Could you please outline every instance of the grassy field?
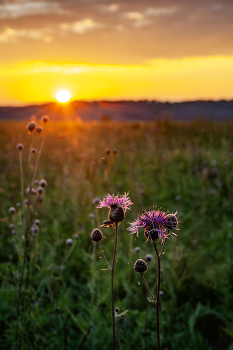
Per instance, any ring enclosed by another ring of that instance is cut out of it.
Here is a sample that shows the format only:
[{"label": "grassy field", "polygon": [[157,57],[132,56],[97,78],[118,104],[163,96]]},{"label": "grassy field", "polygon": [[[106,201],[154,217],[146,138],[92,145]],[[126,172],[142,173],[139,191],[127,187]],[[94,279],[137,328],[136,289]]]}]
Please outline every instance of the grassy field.
[{"label": "grassy field", "polygon": [[[1,168],[0,201],[0,349],[82,349],[111,350],[111,327],[110,272],[100,269],[106,269],[106,264],[95,244],[89,239],[93,228],[98,227],[108,218],[108,208],[97,209],[93,202],[95,197],[128,192],[133,204],[131,210],[126,212],[125,220],[120,224],[114,284],[115,292],[115,305],[122,311],[129,310],[125,316],[116,320],[117,349],[128,350],[156,349],[156,322],[154,306],[147,300],[148,293],[139,275],[133,269],[134,262],[149,253],[154,256],[145,275],[154,295],[156,294],[156,259],[151,242],[147,242],[143,234],[136,237],[127,231],[129,225],[143,209],[156,206],[172,213],[178,211],[179,226],[178,237],[167,241],[162,259],[161,296],[160,316],[162,350],[233,350],[233,201],[233,123],[206,123],[199,121],[192,123],[177,123],[165,121],[154,123],[82,123],[78,122],[50,123],[46,124],[46,134],[28,133],[24,122],[2,122],[0,137],[0,164]],[[45,140],[35,179],[46,179],[48,186],[42,196],[32,196],[30,210],[26,204],[18,208],[15,203],[21,203],[19,154],[22,152],[24,178],[24,199],[28,198],[25,193],[26,188],[35,171],[37,154],[29,156],[31,145],[38,150]],[[101,227],[104,237],[100,244],[111,264],[113,247],[114,229]],[[27,222],[40,219],[39,233],[35,235],[25,231],[23,223],[23,211]],[[29,244],[23,276],[22,270],[25,242],[27,235]],[[24,145],[23,152],[15,148],[18,142]],[[67,238],[72,238],[74,243],[71,247],[66,244]],[[9,213],[9,207],[17,208],[14,216]],[[11,223],[19,235],[12,235]],[[75,232],[80,236],[76,241],[72,236]],[[134,251],[135,247],[141,247],[139,254]],[[83,336],[86,340],[82,347]]]}]

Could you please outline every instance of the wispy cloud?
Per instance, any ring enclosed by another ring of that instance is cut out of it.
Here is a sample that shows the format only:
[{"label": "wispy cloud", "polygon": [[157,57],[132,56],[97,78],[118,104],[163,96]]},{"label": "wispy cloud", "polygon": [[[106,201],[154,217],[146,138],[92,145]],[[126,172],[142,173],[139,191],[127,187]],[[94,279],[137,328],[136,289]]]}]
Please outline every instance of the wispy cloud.
[{"label": "wispy cloud", "polygon": [[60,27],[63,31],[70,31],[79,34],[83,34],[88,31],[98,28],[102,28],[105,26],[101,23],[98,23],[89,18],[88,18],[72,23],[73,24],[62,23]]},{"label": "wispy cloud", "polygon": [[41,40],[47,43],[49,43],[53,40],[50,34],[50,30],[48,28],[40,29],[21,29],[19,30],[11,28],[7,28],[2,32],[0,34],[0,41],[1,43],[14,42],[19,38],[28,38],[34,40]]},{"label": "wispy cloud", "polygon": [[32,15],[45,14],[55,13],[57,14],[66,15],[70,13],[68,11],[61,8],[59,3],[57,2],[34,1],[33,1],[19,1],[15,3],[8,3],[0,5],[0,18],[15,18],[23,16],[28,16]]},{"label": "wispy cloud", "polygon": [[146,9],[145,14],[147,15],[154,16],[158,16],[171,15],[177,12],[177,8],[173,6],[171,7],[166,7],[160,8],[162,7],[153,8],[151,7]]},{"label": "wispy cloud", "polygon": [[138,28],[139,27],[146,26],[150,24],[150,22],[149,20],[145,18],[144,14],[139,12],[127,12],[125,15],[129,20],[133,20],[133,26]]}]

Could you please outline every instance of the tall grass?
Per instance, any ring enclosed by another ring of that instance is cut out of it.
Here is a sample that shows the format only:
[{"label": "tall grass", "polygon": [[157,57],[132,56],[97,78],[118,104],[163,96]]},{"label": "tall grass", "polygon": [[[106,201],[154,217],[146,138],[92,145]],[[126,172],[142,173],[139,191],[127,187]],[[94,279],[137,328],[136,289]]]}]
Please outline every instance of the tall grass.
[{"label": "tall grass", "polygon": [[[90,238],[93,226],[88,214],[95,212],[95,206],[92,202],[95,197],[102,197],[108,193],[129,192],[133,205],[125,220],[119,226],[114,282],[115,305],[121,310],[130,310],[125,316],[116,319],[116,343],[118,349],[143,349],[156,348],[154,305],[145,298],[148,293],[138,274],[132,269],[135,260],[153,252],[153,244],[145,243],[144,236],[129,238],[127,227],[141,209],[156,205],[172,212],[178,211],[180,222],[178,237],[167,241],[164,251],[161,277],[160,316],[161,349],[206,350],[233,349],[233,319],[232,315],[233,299],[232,269],[233,241],[232,230],[233,144],[231,123],[177,123],[166,121],[154,123],[51,123],[46,126],[46,138],[38,165],[36,179],[45,178],[48,182],[43,201],[34,206],[32,215],[41,221],[34,254],[30,256],[30,261],[34,260],[35,271],[31,279],[31,269],[26,268],[29,279],[29,289],[26,274],[22,289],[21,320],[17,323],[18,290],[20,281],[22,262],[15,248],[15,240],[9,227],[12,222],[7,210],[21,200],[21,189],[17,143],[24,143],[22,162],[24,173],[24,189],[28,186],[29,169],[27,156],[30,146],[30,138],[25,129],[25,123],[2,122],[0,137],[1,166],[0,213],[0,349],[16,349],[16,332],[18,327],[20,349],[86,348],[97,349],[111,349],[111,323],[110,276],[108,271],[99,271],[107,266],[97,249],[96,261],[93,265],[93,245]],[[111,260],[114,242],[114,229],[102,227],[104,238],[100,243],[107,260]],[[155,259],[148,263],[149,269],[145,276],[154,296],[158,285],[154,281],[157,265]],[[19,234],[19,246],[21,250],[25,239],[22,228],[22,207],[17,209],[14,225]],[[66,240],[77,232],[79,237],[70,255]],[[106,168],[106,148],[117,149],[114,159]],[[107,218],[104,210],[97,212],[100,225]],[[140,253],[133,252],[136,245],[142,249]],[[96,218],[95,226],[99,225]]]}]

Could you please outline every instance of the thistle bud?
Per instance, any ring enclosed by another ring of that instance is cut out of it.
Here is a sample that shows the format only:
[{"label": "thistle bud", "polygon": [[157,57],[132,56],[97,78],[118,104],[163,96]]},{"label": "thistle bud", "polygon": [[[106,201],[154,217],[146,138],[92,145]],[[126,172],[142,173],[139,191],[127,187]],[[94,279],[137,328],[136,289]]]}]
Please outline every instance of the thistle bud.
[{"label": "thistle bud", "polygon": [[92,241],[97,242],[98,242],[103,239],[103,235],[101,231],[100,230],[96,228],[97,229],[95,229],[92,231],[91,236]]},{"label": "thistle bud", "polygon": [[79,234],[78,233],[74,233],[73,236],[73,237],[76,241],[79,237]]},{"label": "thistle bud", "polygon": [[34,154],[37,152],[36,148],[31,148],[31,153]]},{"label": "thistle bud", "polygon": [[14,228],[14,224],[10,224],[9,227],[12,231]]},{"label": "thistle bud", "polygon": [[145,256],[145,260],[148,262],[152,261],[153,257],[151,254],[146,254]]},{"label": "thistle bud", "polygon": [[137,272],[141,273],[146,271],[148,267],[146,262],[144,260],[140,259],[139,259],[135,262],[134,266],[134,270]]},{"label": "thistle bud", "polygon": [[118,223],[123,221],[125,216],[123,208],[117,204],[112,204],[110,207],[109,216],[109,220],[113,222]]},{"label": "thistle bud", "polygon": [[119,307],[116,307],[115,310],[116,313],[119,313],[120,310]]},{"label": "thistle bud", "polygon": [[11,232],[11,234],[15,236],[19,234],[18,233],[17,231],[13,229]]},{"label": "thistle bud", "polygon": [[36,129],[37,132],[39,133],[43,132],[43,128],[41,126],[37,126]]},{"label": "thistle bud", "polygon": [[21,207],[21,203],[17,202],[19,203],[16,203],[16,207],[19,208]]},{"label": "thistle bud", "polygon": [[173,214],[168,214],[165,219],[165,227],[170,230],[176,229],[178,225],[178,221],[175,215]]},{"label": "thistle bud", "polygon": [[92,202],[94,205],[98,205],[101,200],[99,197],[95,197]]},{"label": "thistle bud", "polygon": [[106,148],[105,150],[105,154],[108,155],[110,155],[111,151],[111,149],[110,148]]},{"label": "thistle bud", "polygon": [[141,250],[141,248],[139,247],[135,247],[134,250],[135,253],[139,253]]},{"label": "thistle bud", "polygon": [[72,246],[73,242],[74,241],[70,238],[69,237],[66,241],[66,243],[68,246]]},{"label": "thistle bud", "polygon": [[22,143],[18,143],[17,146],[16,146],[19,151],[23,150],[24,147]]},{"label": "thistle bud", "polygon": [[39,186],[43,187],[44,188],[48,186],[48,184],[46,180],[45,179],[41,179],[39,182]]},{"label": "thistle bud", "polygon": [[34,225],[39,226],[40,224],[40,220],[39,219],[35,219],[34,221]]},{"label": "thistle bud", "polygon": [[41,118],[41,121],[45,123],[47,123],[49,121],[49,117],[47,115],[43,115]]},{"label": "thistle bud", "polygon": [[28,128],[28,131],[33,132],[33,131],[36,127],[36,122],[32,121],[28,123],[26,127],[27,130]]},{"label": "thistle bud", "polygon": [[37,226],[33,224],[30,229],[30,231],[32,234],[36,234],[40,231],[39,230],[38,226]]},{"label": "thistle bud", "polygon": [[15,214],[16,213],[16,209],[14,207],[10,207],[9,210],[10,215],[11,214]]},{"label": "thistle bud", "polygon": [[39,186],[36,190],[38,194],[39,192],[40,195],[44,193],[44,188],[41,186]]}]

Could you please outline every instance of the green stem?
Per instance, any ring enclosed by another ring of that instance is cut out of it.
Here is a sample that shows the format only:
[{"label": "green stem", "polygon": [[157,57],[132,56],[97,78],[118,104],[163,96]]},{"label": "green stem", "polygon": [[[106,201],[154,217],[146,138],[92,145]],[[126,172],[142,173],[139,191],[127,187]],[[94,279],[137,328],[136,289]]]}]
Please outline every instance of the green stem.
[{"label": "green stem", "polygon": [[159,310],[160,294],[160,290],[161,272],[161,268],[160,257],[158,253],[157,247],[155,242],[153,242],[154,248],[156,253],[158,265],[158,276],[157,291],[157,295],[156,312],[156,328],[157,332],[156,336],[157,340],[157,350],[160,350],[160,335],[159,318]]},{"label": "green stem", "polygon": [[156,300],[155,300],[153,295],[145,279],[145,278],[141,272],[141,277],[150,295],[154,303],[156,304]]},{"label": "green stem", "polygon": [[115,226],[115,240],[114,247],[112,264],[111,277],[111,303],[112,321],[112,330],[113,346],[113,350],[117,349],[116,348],[115,341],[115,321],[114,304],[114,285],[113,281],[114,277],[114,272],[115,262],[116,252],[117,242],[118,224],[116,221]]},{"label": "green stem", "polygon": [[99,244],[99,242],[97,242],[97,246],[98,246],[101,252],[101,253],[105,260],[107,264],[110,271],[112,271],[112,270],[109,263],[108,263],[107,259],[102,250]]}]

